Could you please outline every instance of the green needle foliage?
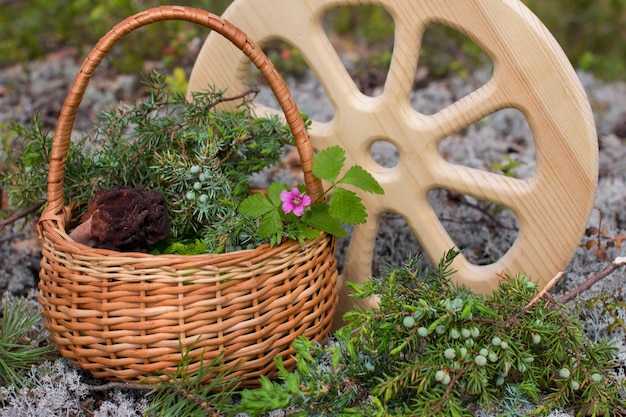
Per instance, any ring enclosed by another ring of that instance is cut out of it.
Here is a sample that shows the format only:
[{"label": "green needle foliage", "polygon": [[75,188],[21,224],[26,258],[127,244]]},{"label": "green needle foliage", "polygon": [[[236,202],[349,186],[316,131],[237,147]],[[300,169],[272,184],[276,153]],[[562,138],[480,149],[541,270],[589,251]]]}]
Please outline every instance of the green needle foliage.
[{"label": "green needle foliage", "polygon": [[18,386],[25,386],[25,381],[20,371],[30,369],[32,365],[45,361],[47,355],[53,351],[53,347],[43,342],[42,332],[36,329],[35,324],[40,320],[40,314],[36,309],[28,305],[23,298],[11,298],[6,296],[0,323],[0,385],[7,386],[13,385]]},{"label": "green needle foliage", "polygon": [[219,416],[221,411],[229,408],[233,398],[238,382],[237,378],[226,378],[235,369],[223,369],[223,365],[219,365],[223,359],[222,354],[206,364],[202,363],[196,372],[189,372],[189,364],[195,359],[191,353],[196,345],[192,344],[189,349],[185,350],[181,361],[176,371],[175,375],[167,376],[165,381],[158,384],[147,395],[153,398],[145,414],[153,416],[170,417],[177,417],[181,416],[192,417]]},{"label": "green needle foliage", "polygon": [[[149,93],[139,103],[120,107],[104,113],[95,128],[81,139],[71,143],[68,153],[64,186],[64,200],[85,208],[97,191],[117,186],[139,187],[162,192],[170,217],[172,242],[158,248],[161,252],[191,254],[197,251],[215,253],[256,246],[267,241],[258,237],[255,222],[237,212],[237,206],[249,193],[249,175],[280,162],[283,146],[293,141],[290,130],[282,124],[277,116],[264,118],[253,116],[249,101],[254,90],[240,96],[228,97],[222,92],[211,90],[194,93],[190,103],[182,94],[169,91],[164,75],[152,71],[145,82]],[[10,199],[17,208],[25,208],[40,202],[45,198],[49,156],[52,140],[36,117],[32,127],[17,126],[16,130],[27,144],[14,169],[0,175],[0,184],[8,191]],[[225,101],[235,101],[235,109],[231,111],[219,110],[216,106]]]},{"label": "green needle foliage", "polygon": [[355,297],[364,298],[376,295],[380,298],[379,307],[371,310],[356,309],[347,314],[348,325],[336,332],[336,342],[321,346],[300,338],[295,345],[297,365],[294,372],[281,371],[282,384],[264,380],[261,388],[242,393],[241,410],[256,415],[280,407],[297,406],[301,416],[340,416],[357,415],[380,416],[471,416],[468,406],[477,405],[503,415],[520,415],[523,410],[536,415],[547,415],[555,409],[573,408],[578,415],[607,416],[624,405],[620,396],[624,389],[610,370],[614,362],[615,348],[605,342],[593,343],[581,330],[581,322],[548,294],[537,298],[537,285],[522,275],[503,279],[499,287],[490,295],[479,295],[451,281],[451,264],[458,251],[451,250],[434,270],[421,271],[420,257],[411,258],[404,266],[388,266],[384,278],[371,280],[361,285],[352,285]]}]

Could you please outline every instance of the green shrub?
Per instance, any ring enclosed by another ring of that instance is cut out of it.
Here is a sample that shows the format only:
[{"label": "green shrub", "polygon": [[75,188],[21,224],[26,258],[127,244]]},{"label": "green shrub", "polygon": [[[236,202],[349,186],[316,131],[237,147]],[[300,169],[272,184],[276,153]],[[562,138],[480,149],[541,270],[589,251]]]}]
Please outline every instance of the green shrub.
[{"label": "green shrub", "polygon": [[[9,2],[0,9],[0,38],[4,40],[0,45],[0,67],[41,57],[47,53],[61,47],[71,46],[77,48],[81,54],[95,44],[112,26],[130,15],[154,6],[153,2],[145,0],[111,0],[104,2],[95,2],[88,0],[59,1],[51,0],[25,0]],[[145,60],[166,60],[170,64],[186,55],[186,51],[181,44],[184,39],[188,40],[201,33],[202,27],[185,22],[171,21],[142,28],[142,42],[122,42],[120,50],[112,51],[113,64],[118,70],[137,72]],[[226,0],[197,0],[187,5],[204,9],[220,15],[230,2]]]},{"label": "green shrub", "polygon": [[554,0],[550,1],[536,0],[524,0],[525,4],[541,19],[563,48],[575,67],[592,72],[603,79],[625,79],[626,69],[626,43],[622,41],[626,36],[626,0]]},{"label": "green shrub", "polygon": [[[248,195],[250,175],[280,162],[283,146],[293,141],[291,133],[276,116],[254,117],[249,102],[252,90],[241,96],[228,97],[221,91],[208,90],[195,93],[190,102],[184,96],[170,91],[163,75],[153,70],[147,77],[145,84],[148,95],[138,103],[119,107],[103,113],[93,130],[69,144],[64,181],[64,202],[75,203],[82,214],[97,192],[119,186],[159,190],[163,195],[169,215],[170,237],[179,243],[189,237],[193,248],[198,249],[195,240],[200,239],[205,243],[207,252],[218,253],[242,246],[256,247],[265,240],[257,239],[257,227],[254,221],[238,213],[236,205]],[[26,145],[15,167],[0,173],[0,182],[16,209],[25,209],[45,199],[52,138],[35,117],[32,126],[15,125],[16,130]],[[236,102],[234,111],[217,110],[216,105],[227,100]],[[165,246],[158,249],[168,252],[173,248]]]},{"label": "green shrub", "polygon": [[347,314],[348,325],[336,332],[334,344],[320,345],[301,339],[295,342],[297,368],[291,373],[280,367],[283,384],[264,380],[260,389],[243,391],[240,410],[254,416],[278,408],[294,406],[301,410],[300,416],[472,416],[470,409],[477,405],[501,415],[547,415],[556,409],[572,409],[579,415],[606,415],[622,406],[623,387],[611,371],[617,349],[604,341],[592,342],[581,331],[581,322],[548,294],[538,296],[538,286],[523,275],[507,278],[491,295],[479,295],[451,282],[451,262],[458,253],[452,249],[442,260],[436,270],[421,271],[420,258],[415,256],[402,266],[389,266],[383,278],[366,281],[363,285],[352,285],[358,298],[380,297],[379,307],[369,310],[355,309]]}]

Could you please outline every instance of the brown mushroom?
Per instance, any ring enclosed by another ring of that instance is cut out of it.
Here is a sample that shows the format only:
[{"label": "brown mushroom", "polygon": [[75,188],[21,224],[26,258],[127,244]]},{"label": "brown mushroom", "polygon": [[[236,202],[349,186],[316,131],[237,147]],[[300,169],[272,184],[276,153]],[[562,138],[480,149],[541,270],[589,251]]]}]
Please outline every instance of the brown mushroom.
[{"label": "brown mushroom", "polygon": [[99,191],[88,205],[88,212],[83,216],[81,224],[71,232],[70,236],[76,241],[94,247],[122,251],[139,251],[144,252],[151,246],[158,242],[166,239],[169,235],[169,219],[162,194],[156,191],[149,191],[137,188],[115,187]]}]

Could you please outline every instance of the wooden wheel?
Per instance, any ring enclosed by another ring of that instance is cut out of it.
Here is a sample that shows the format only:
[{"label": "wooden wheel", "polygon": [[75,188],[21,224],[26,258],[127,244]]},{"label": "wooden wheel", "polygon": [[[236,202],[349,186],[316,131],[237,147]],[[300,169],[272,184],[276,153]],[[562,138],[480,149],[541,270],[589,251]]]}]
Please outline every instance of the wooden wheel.
[{"label": "wooden wheel", "polygon": [[[399,213],[405,218],[431,260],[436,263],[446,251],[455,245],[426,199],[430,190],[443,188],[507,207],[518,217],[519,231],[516,241],[503,257],[489,265],[474,265],[461,255],[453,266],[459,272],[452,277],[477,291],[486,292],[496,287],[503,274],[524,273],[543,284],[568,263],[583,233],[594,199],[598,167],[597,139],[591,110],[583,88],[562,50],[541,22],[518,0],[235,0],[223,15],[262,45],[273,39],[283,39],[298,48],[324,88],[334,108],[334,119],[326,123],[314,122],[310,134],[316,149],[338,144],[347,150],[348,164],[359,164],[374,174],[385,190],[385,196],[362,194],[369,213],[368,222],[354,229],[343,272],[343,279],[360,282],[370,277],[374,245],[381,214],[386,212]],[[485,85],[433,115],[420,114],[411,107],[409,97],[417,67],[422,36],[426,28],[432,23],[440,23],[457,29],[472,39],[490,56],[494,64],[494,75]],[[516,108],[524,114],[533,133],[536,153],[536,168],[531,178],[516,179],[447,162],[438,152],[439,141],[503,108]],[[395,26],[393,56],[382,94],[376,97],[366,96],[360,92],[342,64],[322,27],[323,16],[332,8],[367,4],[383,6],[393,18]],[[203,89],[209,84],[235,91],[243,90],[248,64],[238,51],[219,36],[209,36],[200,53],[190,78],[190,91]],[[400,153],[399,163],[394,168],[382,168],[371,159],[371,145],[380,139],[396,145]],[[345,312],[353,303],[341,287],[339,313]]]}]

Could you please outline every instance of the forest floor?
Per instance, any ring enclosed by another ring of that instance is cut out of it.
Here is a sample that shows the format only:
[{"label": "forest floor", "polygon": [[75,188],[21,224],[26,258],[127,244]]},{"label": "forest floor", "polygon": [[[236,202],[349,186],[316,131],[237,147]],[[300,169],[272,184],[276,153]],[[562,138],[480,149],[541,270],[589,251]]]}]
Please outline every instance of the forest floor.
[{"label": "forest floor", "polygon": [[[600,152],[600,172],[595,207],[588,223],[589,233],[582,240],[559,285],[552,290],[556,294],[562,294],[580,285],[625,252],[621,240],[626,233],[626,86],[624,82],[605,83],[585,73],[578,73],[591,102],[597,129]],[[61,51],[43,60],[0,70],[0,128],[4,129],[12,122],[27,123],[37,111],[46,125],[52,129],[78,66],[70,51]],[[521,113],[510,109],[500,111],[441,142],[440,151],[455,162],[474,167],[488,169],[508,156],[518,163],[517,173],[521,176],[532,174],[535,158],[532,133]],[[492,224],[484,212],[482,202],[453,196],[445,190],[431,195],[431,202],[455,242],[473,262],[484,263],[496,260],[510,247],[517,235],[508,229]],[[37,284],[40,254],[34,226],[34,216],[25,221],[21,220],[0,227],[0,300],[8,294],[27,297],[34,302]],[[134,101],[141,92],[139,76],[116,73],[104,64],[104,68],[96,73],[85,96],[75,126],[76,130],[85,131],[93,125],[101,111],[118,104],[120,100]],[[489,77],[484,71],[477,71],[468,77],[454,77],[417,83],[411,99],[415,109],[431,115],[478,87]],[[377,237],[374,261],[374,274],[382,264],[403,262],[409,254],[421,253],[421,246],[402,217],[391,214],[385,216]],[[96,401],[80,405],[85,415],[133,415],[144,406],[141,393],[111,391],[107,393],[93,388],[102,383],[79,371],[79,378]],[[301,109],[315,120],[328,121],[333,117],[332,108],[321,87],[312,76],[297,80],[288,80],[294,96]],[[606,331],[612,319],[597,308],[588,310],[586,333],[592,338],[609,338],[615,341],[619,352],[618,363],[626,365],[626,342],[623,328],[618,326],[612,333]],[[580,295],[584,301],[605,292],[621,296],[626,279],[626,269],[621,268]],[[374,155],[381,164],[398,157],[396,149],[383,147],[376,150]],[[118,414],[103,414],[107,404],[116,404]],[[504,213],[500,219],[503,224],[515,225],[515,219]],[[57,371],[65,375],[73,375],[71,367],[65,363]],[[347,244],[341,241],[337,257],[341,264]],[[272,103],[265,89],[258,98],[259,102]],[[2,194],[0,209],[9,210],[7,196]],[[5,150],[0,149],[0,162]],[[625,311],[618,310],[622,319]]]}]

